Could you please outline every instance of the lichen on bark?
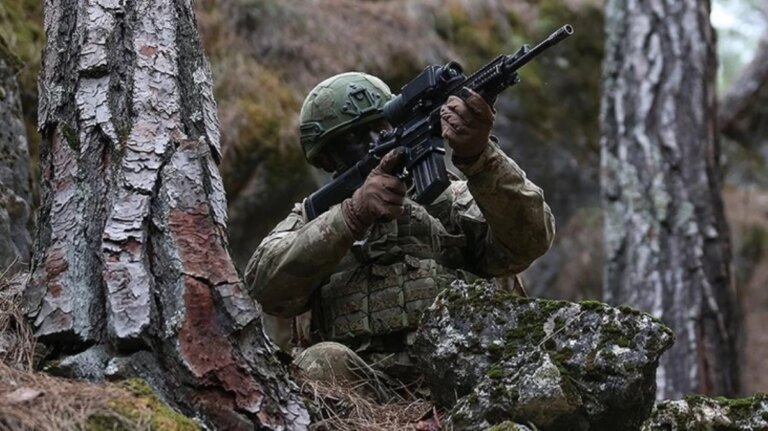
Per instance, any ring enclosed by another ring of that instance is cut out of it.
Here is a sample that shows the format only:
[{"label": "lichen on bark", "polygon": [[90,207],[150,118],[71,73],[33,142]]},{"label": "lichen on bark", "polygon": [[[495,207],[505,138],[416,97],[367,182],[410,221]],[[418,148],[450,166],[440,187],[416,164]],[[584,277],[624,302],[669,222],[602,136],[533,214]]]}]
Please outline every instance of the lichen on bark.
[{"label": "lichen on bark", "polygon": [[730,253],[729,236],[720,195],[719,146],[715,131],[715,70],[714,33],[709,21],[709,2],[668,0],[653,2],[611,0],[606,5],[606,53],[602,80],[601,132],[602,199],[605,212],[605,236],[606,264],[604,291],[606,301],[612,304],[629,304],[664,320],[675,332],[678,342],[662,360],[657,377],[660,398],[675,398],[691,392],[733,394],[737,392],[737,333],[739,313],[730,280]]}]

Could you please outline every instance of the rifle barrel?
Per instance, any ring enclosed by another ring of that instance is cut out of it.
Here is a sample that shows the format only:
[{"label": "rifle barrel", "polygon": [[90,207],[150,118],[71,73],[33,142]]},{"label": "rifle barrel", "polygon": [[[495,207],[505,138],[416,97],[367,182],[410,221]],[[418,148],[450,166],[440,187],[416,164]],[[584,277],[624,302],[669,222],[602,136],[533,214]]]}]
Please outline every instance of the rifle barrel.
[{"label": "rifle barrel", "polygon": [[514,61],[510,66],[512,66],[512,70],[516,70],[521,67],[540,54],[541,52],[558,43],[570,36],[574,33],[574,29],[570,24],[566,24],[551,34],[544,40],[534,47],[526,52]]}]

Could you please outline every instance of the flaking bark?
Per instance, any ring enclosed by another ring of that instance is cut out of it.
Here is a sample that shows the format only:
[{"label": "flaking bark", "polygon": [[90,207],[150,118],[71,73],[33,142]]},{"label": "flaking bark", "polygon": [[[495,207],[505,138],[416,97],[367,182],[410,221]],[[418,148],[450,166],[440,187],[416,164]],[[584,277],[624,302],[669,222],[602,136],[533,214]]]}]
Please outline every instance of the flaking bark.
[{"label": "flaking bark", "polygon": [[208,423],[223,429],[304,429],[309,417],[283,365],[275,358],[275,348],[262,332],[260,307],[247,296],[229,254],[226,233],[226,201],[217,165],[220,155],[218,123],[209,66],[202,52],[189,0],[45,0],[45,27],[47,38],[40,81],[39,128],[43,138],[41,149],[42,200],[32,279],[26,291],[26,308],[40,339],[67,355],[61,367],[83,377],[142,376],[183,412],[201,415]]},{"label": "flaking bark", "polygon": [[720,193],[719,156],[715,116],[716,111],[714,79],[716,64],[714,33],[709,21],[710,6],[708,1],[684,0],[610,0],[606,6],[606,24],[607,42],[603,76],[601,120],[602,196],[605,213],[606,268],[604,289],[607,301],[614,304],[628,304],[658,316],[674,330],[677,342],[663,358],[657,374],[658,397],[675,398],[691,392],[732,396],[738,389],[736,343],[736,305],[730,281],[729,262],[729,234],[725,223]]}]

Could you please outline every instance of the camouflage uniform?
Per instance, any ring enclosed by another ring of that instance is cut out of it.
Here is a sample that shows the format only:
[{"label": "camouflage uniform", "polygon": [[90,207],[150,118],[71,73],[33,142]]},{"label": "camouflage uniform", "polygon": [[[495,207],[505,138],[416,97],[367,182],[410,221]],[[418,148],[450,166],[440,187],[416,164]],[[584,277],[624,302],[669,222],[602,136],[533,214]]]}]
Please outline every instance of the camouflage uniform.
[{"label": "camouflage uniform", "polygon": [[374,224],[363,240],[355,241],[338,205],[308,223],[300,204],[263,240],[248,264],[245,276],[251,293],[262,305],[266,313],[284,317],[296,316],[312,309],[312,341],[328,340],[337,341],[351,347],[370,363],[386,354],[388,370],[397,372],[400,367],[413,372],[406,352],[422,310],[429,305],[445,282],[458,278],[469,280],[479,277],[501,277],[520,273],[551,246],[555,230],[553,217],[540,188],[527,179],[523,170],[500,150],[495,142],[490,142],[477,160],[469,164],[454,163],[466,177],[466,181],[453,181],[450,187],[430,205],[425,207],[406,199],[404,215],[396,220]]}]

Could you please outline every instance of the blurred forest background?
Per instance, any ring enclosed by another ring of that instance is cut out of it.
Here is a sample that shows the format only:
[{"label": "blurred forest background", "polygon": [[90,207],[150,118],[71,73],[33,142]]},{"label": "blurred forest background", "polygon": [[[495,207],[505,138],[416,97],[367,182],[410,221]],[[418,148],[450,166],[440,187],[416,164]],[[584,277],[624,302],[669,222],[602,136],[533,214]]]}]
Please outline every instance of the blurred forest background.
[{"label": "blurred forest background", "polygon": [[[319,80],[342,71],[359,70],[378,75],[396,91],[427,64],[459,60],[469,72],[501,53],[511,53],[524,43],[534,43],[564,23],[573,24],[576,35],[531,63],[522,71],[522,83],[498,99],[496,131],[504,148],[544,190],[558,222],[556,246],[525,273],[530,295],[573,300],[602,298],[603,250],[600,198],[599,95],[604,41],[604,3],[599,0],[338,0],[294,1],[268,0],[196,0],[199,27],[213,71],[224,153],[221,168],[228,197],[230,242],[235,262],[242,269],[260,240],[289,211],[290,207],[328,178],[305,163],[298,143],[297,116],[304,96]],[[742,393],[768,390],[768,333],[763,329],[768,322],[768,171],[768,121],[765,97],[744,99],[745,74],[768,62],[768,17],[763,0],[714,0],[711,19],[718,33],[720,112],[725,181],[723,196],[732,235],[733,271],[744,318]],[[18,77],[31,154],[33,203],[38,201],[39,170],[36,164],[40,137],[36,134],[37,79],[43,43],[41,0],[0,0],[0,34],[18,60]]]}]

